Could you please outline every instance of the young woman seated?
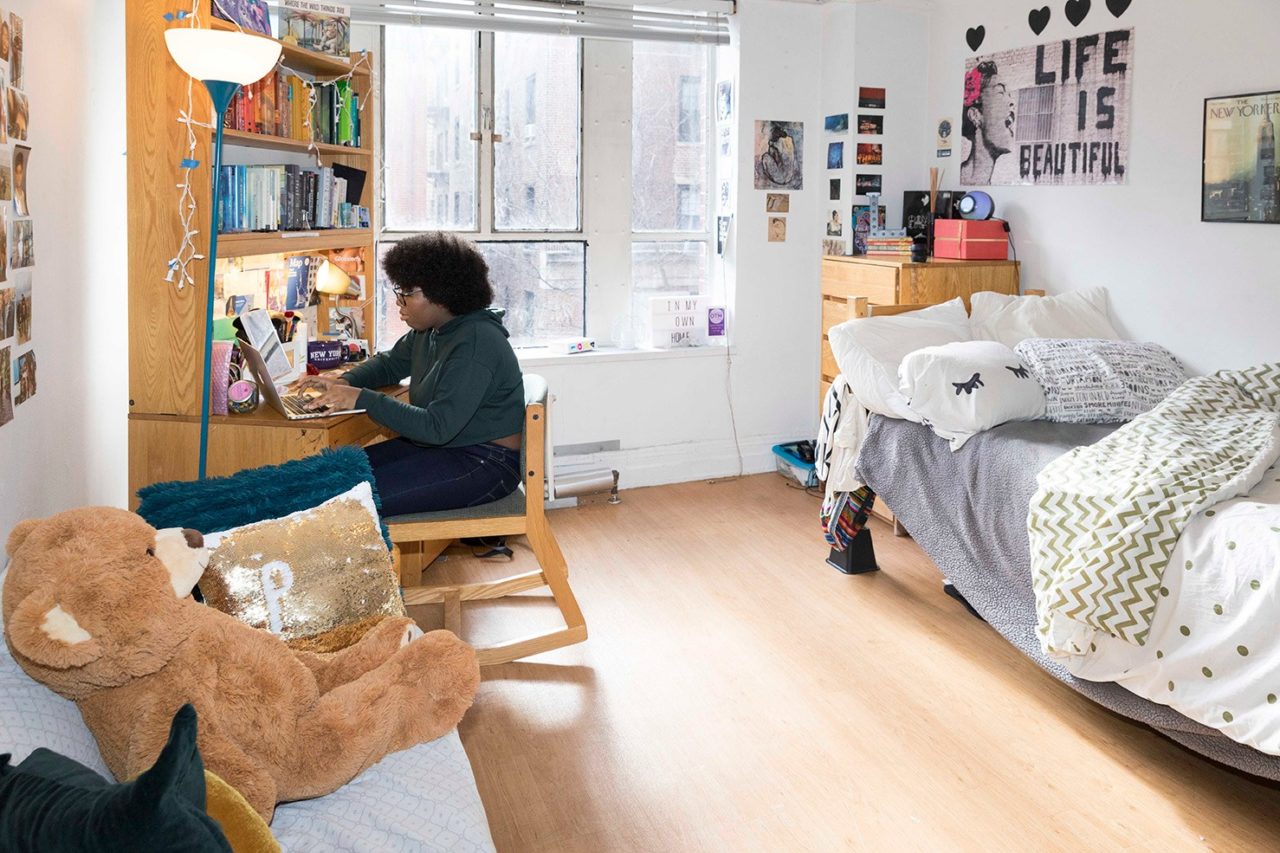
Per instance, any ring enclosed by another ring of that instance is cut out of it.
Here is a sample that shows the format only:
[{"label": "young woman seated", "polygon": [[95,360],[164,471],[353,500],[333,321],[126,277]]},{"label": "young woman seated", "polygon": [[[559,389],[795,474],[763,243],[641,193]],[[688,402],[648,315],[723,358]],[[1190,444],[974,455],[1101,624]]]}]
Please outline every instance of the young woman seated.
[{"label": "young woman seated", "polygon": [[[401,318],[411,329],[389,350],[375,356],[336,379],[313,378],[303,385],[323,391],[311,407],[339,410],[363,407],[374,421],[395,431],[400,437],[367,447],[385,516],[461,508],[488,503],[514,492],[521,480],[520,452],[524,414],[523,375],[500,318],[487,308],[494,301],[486,262],[473,244],[448,233],[433,233],[399,241],[386,255],[382,266],[394,289]],[[374,390],[398,383],[407,376],[411,380],[408,403]]]}]

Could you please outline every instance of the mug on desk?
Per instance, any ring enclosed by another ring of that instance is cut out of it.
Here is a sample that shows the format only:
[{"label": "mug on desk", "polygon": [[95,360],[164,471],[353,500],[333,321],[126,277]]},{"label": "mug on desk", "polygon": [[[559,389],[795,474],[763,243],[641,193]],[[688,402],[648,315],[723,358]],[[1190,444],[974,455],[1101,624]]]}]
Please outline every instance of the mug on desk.
[{"label": "mug on desk", "polygon": [[339,366],[343,360],[343,349],[342,342],[335,340],[324,340],[322,341],[313,341],[308,344],[308,363],[319,370],[328,370]]}]

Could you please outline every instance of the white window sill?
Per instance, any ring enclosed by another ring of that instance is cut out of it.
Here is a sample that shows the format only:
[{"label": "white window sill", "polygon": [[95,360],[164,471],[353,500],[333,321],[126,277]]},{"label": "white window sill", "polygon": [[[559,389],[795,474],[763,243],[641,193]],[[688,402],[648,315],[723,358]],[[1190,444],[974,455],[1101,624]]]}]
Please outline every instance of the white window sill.
[{"label": "white window sill", "polygon": [[603,363],[616,362],[651,361],[674,359],[707,358],[726,358],[726,345],[708,345],[699,347],[687,347],[668,349],[654,349],[648,348],[624,349],[607,347],[580,353],[564,353],[549,347],[532,347],[515,349],[516,355],[522,367],[559,366],[575,362]]}]

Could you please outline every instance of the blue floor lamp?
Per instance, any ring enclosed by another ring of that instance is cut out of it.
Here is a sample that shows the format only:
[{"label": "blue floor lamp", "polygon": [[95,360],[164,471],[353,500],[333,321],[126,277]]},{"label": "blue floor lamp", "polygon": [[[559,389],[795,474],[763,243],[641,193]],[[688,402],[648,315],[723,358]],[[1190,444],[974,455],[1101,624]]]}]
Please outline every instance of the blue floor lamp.
[{"label": "blue floor lamp", "polygon": [[198,477],[203,480],[206,476],[209,421],[215,275],[220,197],[220,175],[223,141],[223,116],[240,87],[261,80],[275,66],[283,50],[278,42],[245,33],[185,27],[165,31],[166,44],[173,60],[190,76],[201,81],[208,91],[213,104],[215,132],[211,177],[212,199],[209,233],[207,292],[205,326]]}]

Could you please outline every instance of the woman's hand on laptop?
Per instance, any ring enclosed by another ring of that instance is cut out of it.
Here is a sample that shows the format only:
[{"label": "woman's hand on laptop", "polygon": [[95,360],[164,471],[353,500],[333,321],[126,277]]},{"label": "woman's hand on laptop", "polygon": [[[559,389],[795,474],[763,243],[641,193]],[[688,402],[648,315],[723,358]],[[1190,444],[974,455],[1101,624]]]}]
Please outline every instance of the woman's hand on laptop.
[{"label": "woman's hand on laptop", "polygon": [[361,390],[340,381],[312,379],[311,383],[323,382],[323,385],[315,384],[305,384],[300,391],[310,388],[320,391],[320,395],[309,401],[306,406],[309,410],[316,411],[326,410],[341,411],[353,409]]}]

